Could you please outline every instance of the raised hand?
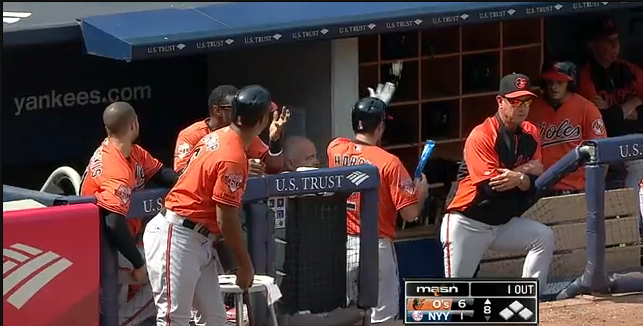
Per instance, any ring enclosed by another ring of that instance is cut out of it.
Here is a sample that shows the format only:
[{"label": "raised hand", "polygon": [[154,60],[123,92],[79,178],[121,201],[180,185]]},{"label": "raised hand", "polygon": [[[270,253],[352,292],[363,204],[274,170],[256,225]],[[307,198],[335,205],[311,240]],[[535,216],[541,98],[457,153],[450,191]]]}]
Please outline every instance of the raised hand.
[{"label": "raised hand", "polygon": [[269,136],[271,141],[277,141],[281,136],[282,132],[285,125],[288,121],[290,117],[290,111],[284,106],[281,111],[281,115],[277,110],[273,114],[273,118],[269,128]]}]

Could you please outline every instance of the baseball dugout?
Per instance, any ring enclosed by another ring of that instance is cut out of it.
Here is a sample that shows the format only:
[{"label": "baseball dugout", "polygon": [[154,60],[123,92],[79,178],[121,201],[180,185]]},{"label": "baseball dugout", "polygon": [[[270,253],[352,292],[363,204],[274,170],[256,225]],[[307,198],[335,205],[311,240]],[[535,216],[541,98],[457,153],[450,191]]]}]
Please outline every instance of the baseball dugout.
[{"label": "baseball dugout", "polygon": [[[586,192],[553,197],[543,197],[522,215],[537,220],[551,227],[555,235],[555,248],[554,257],[549,274],[548,286],[544,298],[566,299],[580,294],[597,293],[643,291],[643,278],[638,274],[614,274],[610,276],[607,272],[641,270],[641,236],[639,231],[640,215],[634,188],[626,188],[606,190],[605,178],[607,165],[627,161],[643,160],[643,134],[625,136],[589,141],[575,149],[546,171],[538,180],[537,185],[541,185],[543,194],[547,187],[555,183],[566,175],[583,166],[586,172]],[[526,252],[499,252],[489,251],[481,263],[479,275],[483,277],[515,276],[520,275]]]},{"label": "baseball dugout", "polygon": [[[287,237],[289,244],[285,249],[285,259],[282,263],[288,275],[282,282],[283,297],[281,306],[287,314],[305,310],[316,313],[327,312],[346,305],[347,278],[346,231],[346,197],[353,192],[362,192],[361,231],[358,265],[358,293],[356,302],[360,309],[366,310],[377,305],[378,287],[378,197],[379,174],[376,167],[364,165],[354,167],[327,169],[250,178],[244,198],[245,228],[247,232],[248,247],[257,273],[276,277],[275,230],[274,213],[268,206],[268,199],[277,196],[289,204]],[[96,202],[94,197],[62,196],[4,186],[3,193],[7,200],[30,198],[46,206],[67,205]],[[134,192],[132,196],[129,217],[144,218],[154,216],[162,208],[167,189],[158,188]],[[140,310],[153,308],[153,303],[147,298],[139,303],[131,285],[123,291],[123,284],[118,284],[118,275],[101,275],[102,281],[113,284],[114,291],[121,291],[128,303]],[[262,311],[256,311],[257,321],[261,322]],[[254,310],[260,310],[261,302],[257,302]],[[139,315],[139,311],[132,311],[133,316]],[[123,321],[128,325],[134,320]],[[105,244],[101,241],[101,253]]]}]

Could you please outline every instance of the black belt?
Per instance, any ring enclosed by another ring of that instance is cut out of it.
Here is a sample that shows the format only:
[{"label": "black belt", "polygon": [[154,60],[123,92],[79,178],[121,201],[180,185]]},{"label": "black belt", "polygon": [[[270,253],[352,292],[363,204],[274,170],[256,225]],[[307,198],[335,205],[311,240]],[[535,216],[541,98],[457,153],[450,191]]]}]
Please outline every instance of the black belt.
[{"label": "black belt", "polygon": [[[183,218],[183,222],[180,225],[184,227],[194,231],[206,237],[208,237],[211,233],[205,226],[201,225],[198,224],[186,218]],[[164,218],[167,211],[164,207],[160,212],[160,214],[164,216]]]}]

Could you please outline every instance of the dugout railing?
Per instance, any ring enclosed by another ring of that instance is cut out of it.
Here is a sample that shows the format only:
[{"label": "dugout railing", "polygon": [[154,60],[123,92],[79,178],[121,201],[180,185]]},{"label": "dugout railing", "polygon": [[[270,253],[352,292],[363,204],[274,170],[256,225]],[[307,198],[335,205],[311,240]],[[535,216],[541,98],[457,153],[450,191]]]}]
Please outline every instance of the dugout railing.
[{"label": "dugout railing", "polygon": [[[606,190],[606,177],[608,165],[621,163],[630,160],[643,160],[643,134],[587,141],[570,152],[543,173],[536,181],[537,193],[532,199],[531,207],[521,216],[534,219],[551,227],[555,236],[555,246],[554,259],[550,267],[548,285],[543,299],[566,299],[582,294],[643,291],[643,279],[639,273],[611,274],[607,271],[634,270],[641,268],[641,236],[639,232],[640,215],[633,188]],[[480,277],[516,276],[521,273],[525,252],[500,252],[490,251],[484,257],[480,270]],[[567,175],[584,166],[586,177],[586,192],[545,198],[550,192],[551,187]]]},{"label": "dugout railing", "polygon": [[[358,280],[359,284],[357,303],[360,309],[367,310],[377,305],[378,291],[378,200],[379,173],[376,167],[369,165],[286,173],[249,178],[243,200],[244,204],[245,228],[247,232],[248,248],[257,274],[275,275],[274,215],[266,203],[270,197],[291,198],[301,198],[303,206],[309,206],[303,200],[332,196],[337,193],[342,200],[335,201],[339,208],[333,219],[340,219],[345,225],[346,197],[352,192],[361,192],[361,225]],[[4,201],[32,199],[46,206],[70,205],[82,203],[95,203],[95,197],[63,196],[50,194],[4,185],[3,190]],[[128,217],[148,217],[156,215],[163,207],[163,201],[168,190],[161,188],[153,188],[132,193],[130,210]],[[345,288],[346,255],[344,253],[343,276],[325,281],[341,285]],[[346,239],[346,227],[334,229],[336,234],[330,235],[334,239]],[[283,296],[301,300],[306,296],[314,297],[316,293],[299,293],[299,295],[289,295],[287,288]],[[300,239],[304,240],[308,237],[292,226],[290,232],[300,233]],[[107,281],[117,288],[117,279],[112,279]],[[323,216],[307,216],[308,219],[322,219]],[[295,286],[299,292],[306,286]],[[364,318],[364,323],[370,323],[370,318]],[[304,229],[310,232],[316,231],[310,228]],[[315,235],[309,233],[311,241]],[[291,306],[302,306],[291,302]],[[293,218],[298,219],[295,213]]]},{"label": "dugout railing", "polygon": [[577,149],[582,155],[582,162],[585,167],[586,173],[587,232],[587,261],[585,272],[557,295],[557,299],[571,298],[580,294],[603,293],[617,293],[639,291],[643,291],[643,277],[624,277],[619,274],[608,275],[606,267],[605,256],[606,235],[605,226],[605,196],[606,182],[605,177],[609,164],[619,163],[634,160],[643,160],[643,134],[635,134],[626,136],[594,140],[586,142]]}]

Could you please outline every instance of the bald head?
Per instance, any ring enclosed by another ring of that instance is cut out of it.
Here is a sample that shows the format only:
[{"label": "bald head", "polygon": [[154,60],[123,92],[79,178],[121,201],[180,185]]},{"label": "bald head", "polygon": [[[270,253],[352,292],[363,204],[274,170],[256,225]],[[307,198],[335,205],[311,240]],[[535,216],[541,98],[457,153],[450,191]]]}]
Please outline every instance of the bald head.
[{"label": "bald head", "polygon": [[136,119],[136,114],[133,107],[128,102],[114,102],[105,109],[103,113],[103,122],[108,134],[117,136],[122,135],[128,131],[132,122]]},{"label": "bald head", "polygon": [[284,145],[284,157],[286,170],[293,171],[300,167],[319,167],[319,162],[317,156],[317,151],[313,142],[307,138],[299,136],[291,136],[286,139]]}]

